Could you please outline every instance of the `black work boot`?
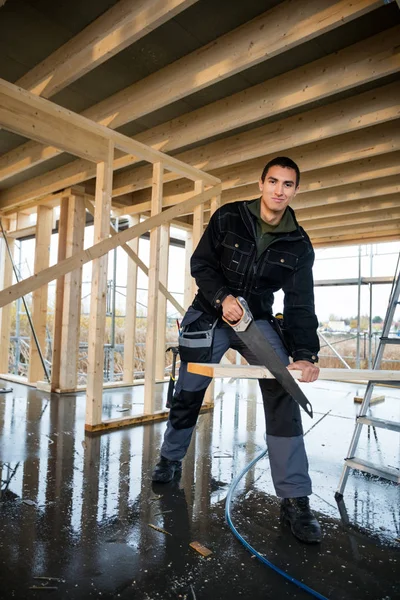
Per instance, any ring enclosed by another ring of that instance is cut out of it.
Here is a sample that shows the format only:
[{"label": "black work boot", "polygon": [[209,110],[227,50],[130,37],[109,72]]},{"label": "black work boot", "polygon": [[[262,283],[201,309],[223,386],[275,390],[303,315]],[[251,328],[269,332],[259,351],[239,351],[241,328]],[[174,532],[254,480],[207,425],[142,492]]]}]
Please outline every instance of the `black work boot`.
[{"label": "black work boot", "polygon": [[303,542],[310,543],[319,543],[321,540],[321,530],[318,522],[314,515],[310,509],[308,496],[303,497],[293,498],[286,498],[281,501],[281,523],[288,523],[294,536]]},{"label": "black work boot", "polygon": [[166,457],[161,456],[159,461],[156,465],[153,471],[152,478],[152,482],[163,483],[167,483],[171,481],[180,477],[182,469],[182,461],[175,461],[164,458]]}]

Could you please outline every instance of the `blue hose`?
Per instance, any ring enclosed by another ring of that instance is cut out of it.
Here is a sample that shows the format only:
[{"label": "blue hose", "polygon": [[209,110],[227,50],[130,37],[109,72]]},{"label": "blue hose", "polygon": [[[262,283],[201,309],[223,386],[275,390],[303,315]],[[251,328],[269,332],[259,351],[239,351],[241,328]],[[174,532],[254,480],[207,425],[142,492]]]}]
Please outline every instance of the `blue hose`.
[{"label": "blue hose", "polygon": [[227,495],[225,507],[225,517],[228,525],[236,537],[245,547],[252,554],[260,561],[283,577],[297,586],[320,600],[328,600],[327,598],[285,572],[265,558],[254,549],[239,533],[233,524],[230,516],[232,497],[238,484],[244,475],[261,459],[267,454],[268,450],[265,449],[248,464],[234,480],[231,485]]}]

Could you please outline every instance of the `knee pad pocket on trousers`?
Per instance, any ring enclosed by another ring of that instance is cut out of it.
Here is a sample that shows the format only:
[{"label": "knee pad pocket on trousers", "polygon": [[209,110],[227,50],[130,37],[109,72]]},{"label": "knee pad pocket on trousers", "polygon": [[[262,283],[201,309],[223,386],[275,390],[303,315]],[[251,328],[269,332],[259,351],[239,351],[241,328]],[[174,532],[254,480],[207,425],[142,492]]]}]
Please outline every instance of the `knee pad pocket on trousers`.
[{"label": "knee pad pocket on trousers", "polygon": [[196,424],[206,389],[196,391],[188,391],[182,390],[173,397],[169,418],[172,426],[176,429],[184,429],[192,427]]},{"label": "knee pad pocket on trousers", "polygon": [[266,430],[269,435],[284,437],[295,437],[303,434],[300,409],[299,405],[293,399],[282,387],[276,380],[260,380],[260,386],[262,393],[266,423]]}]

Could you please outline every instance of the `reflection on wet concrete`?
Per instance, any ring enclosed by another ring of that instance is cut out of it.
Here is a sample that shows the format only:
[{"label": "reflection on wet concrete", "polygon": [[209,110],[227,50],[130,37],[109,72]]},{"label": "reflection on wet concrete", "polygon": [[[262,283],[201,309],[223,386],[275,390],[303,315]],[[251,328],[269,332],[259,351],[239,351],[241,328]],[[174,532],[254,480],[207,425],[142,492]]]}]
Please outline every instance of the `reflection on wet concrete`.
[{"label": "reflection on wet concrete", "polygon": [[[115,431],[98,436],[84,436],[85,395],[51,396],[15,383],[13,393],[0,396],[0,461],[2,488],[0,507],[0,598],[44,597],[83,599],[89,598],[192,599],[194,590],[197,599],[274,598],[304,598],[308,596],[253,559],[236,540],[224,522],[224,502],[231,480],[265,447],[263,411],[256,382],[216,382],[217,399],[214,412],[202,415],[184,464],[181,481],[165,486],[151,485],[150,474],[158,456],[165,424],[160,423]],[[267,458],[262,459],[239,484],[232,515],[236,526],[249,543],[283,569],[331,599],[394,599],[400,597],[400,486],[360,474],[351,474],[345,492],[342,520],[334,496],[353,428],[356,409],[352,397],[363,391],[352,384],[318,382],[306,388],[316,415],[314,421],[303,417],[314,489],[312,502],[324,527],[322,546],[310,547],[299,544],[279,522],[279,504],[273,493]],[[376,437],[365,432],[359,448],[364,457],[399,468],[399,435],[379,430]],[[141,412],[142,389],[107,391],[103,416],[114,418],[120,408]],[[386,402],[371,409],[373,415],[400,421],[400,391],[385,388]],[[188,545],[195,540],[212,550],[213,554],[205,559]],[[158,385],[157,397],[160,407],[165,400],[166,386]],[[44,592],[30,587],[50,587]]]}]

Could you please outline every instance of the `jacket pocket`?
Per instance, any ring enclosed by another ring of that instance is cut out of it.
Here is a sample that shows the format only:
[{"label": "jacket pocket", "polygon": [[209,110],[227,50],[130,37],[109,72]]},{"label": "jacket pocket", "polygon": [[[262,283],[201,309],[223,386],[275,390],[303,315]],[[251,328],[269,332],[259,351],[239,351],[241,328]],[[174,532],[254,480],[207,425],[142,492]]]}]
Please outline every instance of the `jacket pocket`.
[{"label": "jacket pocket", "polygon": [[265,262],[272,265],[278,265],[286,269],[292,270],[295,269],[298,263],[298,255],[285,251],[281,251],[270,248],[267,251],[266,258]]},{"label": "jacket pocket", "polygon": [[230,232],[228,232],[223,239],[222,244],[221,267],[228,281],[232,281],[235,283],[240,283],[247,271],[250,259],[255,247],[254,243],[248,240]]}]

